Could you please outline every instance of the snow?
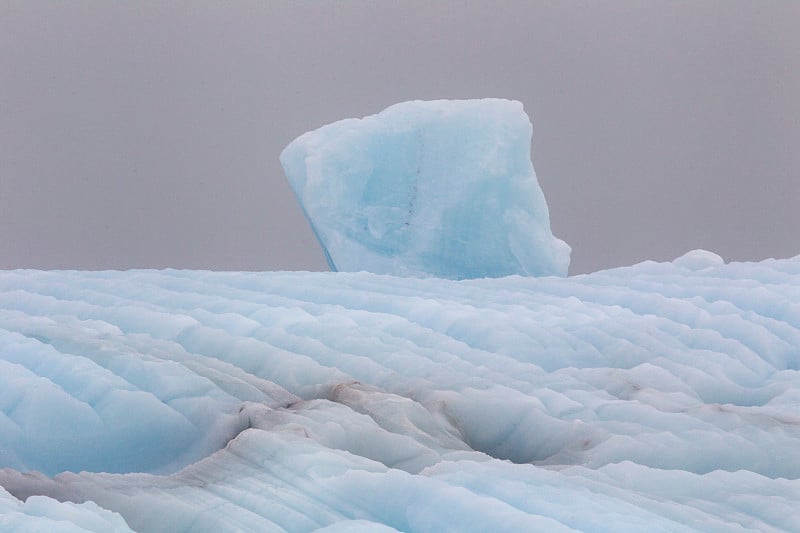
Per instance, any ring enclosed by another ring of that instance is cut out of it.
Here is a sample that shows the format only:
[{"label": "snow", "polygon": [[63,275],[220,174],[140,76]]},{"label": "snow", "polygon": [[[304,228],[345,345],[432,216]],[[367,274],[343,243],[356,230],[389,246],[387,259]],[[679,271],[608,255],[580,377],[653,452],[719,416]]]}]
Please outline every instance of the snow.
[{"label": "snow", "polygon": [[800,530],[800,460],[800,258],[726,264],[709,252],[697,251],[669,263],[652,262],[575,277],[511,277],[463,280],[425,279],[366,273],[266,273],[183,271],[74,272],[0,271],[0,468],[0,530],[134,531],[421,531],[636,530],[675,531]]},{"label": "snow", "polygon": [[566,275],[569,263],[570,247],[551,233],[548,208],[530,159],[532,125],[519,102],[496,99],[416,101],[396,104],[371,117],[343,120],[302,135],[284,150],[280,158],[286,175],[325,252],[331,270],[457,279],[513,275]]}]

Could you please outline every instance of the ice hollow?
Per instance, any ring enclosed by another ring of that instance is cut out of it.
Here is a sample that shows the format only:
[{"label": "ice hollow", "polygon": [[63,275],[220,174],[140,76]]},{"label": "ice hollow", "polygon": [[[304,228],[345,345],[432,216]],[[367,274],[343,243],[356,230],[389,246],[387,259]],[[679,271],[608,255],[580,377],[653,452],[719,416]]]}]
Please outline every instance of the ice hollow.
[{"label": "ice hollow", "polygon": [[286,147],[280,158],[286,175],[334,271],[366,271],[383,274],[458,279],[520,275],[530,276],[567,275],[570,247],[551,234],[548,208],[530,159],[532,125],[519,102],[497,99],[456,101],[415,101],[396,104],[373,116],[339,121],[302,135]]}]

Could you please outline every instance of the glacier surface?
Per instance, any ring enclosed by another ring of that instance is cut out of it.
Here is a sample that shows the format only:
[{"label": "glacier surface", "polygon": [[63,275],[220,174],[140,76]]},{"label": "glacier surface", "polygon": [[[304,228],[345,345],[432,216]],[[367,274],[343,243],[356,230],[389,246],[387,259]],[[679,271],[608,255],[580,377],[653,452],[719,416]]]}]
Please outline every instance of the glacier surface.
[{"label": "glacier surface", "polygon": [[513,275],[567,275],[571,248],[551,234],[548,208],[530,159],[531,124],[520,102],[497,99],[467,100],[412,101],[393,105],[376,115],[339,121],[298,137],[282,153],[280,158],[286,175],[326,255],[331,271],[365,271],[383,274],[459,279]]},{"label": "glacier surface", "polygon": [[189,271],[70,272],[0,271],[0,468],[0,531],[465,531],[800,531],[800,258],[727,264],[710,252],[695,251],[667,264],[650,262],[576,277],[511,277],[467,280],[419,279],[369,273],[244,273]]}]

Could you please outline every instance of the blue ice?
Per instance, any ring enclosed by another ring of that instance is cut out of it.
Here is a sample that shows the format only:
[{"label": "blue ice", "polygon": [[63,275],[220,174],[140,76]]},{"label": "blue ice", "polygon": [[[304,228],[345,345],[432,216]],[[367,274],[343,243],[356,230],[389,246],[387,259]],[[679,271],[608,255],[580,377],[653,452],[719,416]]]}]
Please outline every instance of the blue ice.
[{"label": "blue ice", "polygon": [[530,157],[532,125],[519,102],[496,99],[456,101],[414,101],[393,105],[380,113],[360,119],[345,119],[300,136],[284,150],[280,157],[286,175],[311,224],[333,271],[360,271],[407,276],[432,276],[455,279],[504,276],[515,274],[530,276],[566,275],[571,248],[551,234],[548,207],[536,177]]},{"label": "blue ice", "polygon": [[0,530],[25,530],[45,519],[93,531],[130,528],[136,531],[347,531],[467,531],[800,530],[800,461],[796,460],[800,434],[800,258],[723,264],[711,253],[695,252],[671,263],[652,262],[575,277],[519,277],[454,281],[356,273],[238,273],[183,271],[76,272],[0,271],[0,467]]}]

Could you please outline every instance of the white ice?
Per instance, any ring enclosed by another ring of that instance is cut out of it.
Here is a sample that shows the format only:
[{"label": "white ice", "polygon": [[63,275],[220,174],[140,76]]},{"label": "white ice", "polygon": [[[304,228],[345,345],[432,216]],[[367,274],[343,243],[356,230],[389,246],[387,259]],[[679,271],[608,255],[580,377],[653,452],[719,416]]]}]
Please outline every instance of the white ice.
[{"label": "white ice", "polygon": [[534,172],[530,157],[532,125],[519,102],[496,99],[417,101],[396,104],[375,115],[333,123],[299,137],[281,153],[281,162],[291,185],[326,254],[331,270],[459,279],[513,275],[566,275],[569,263],[570,247],[552,235],[547,204]]},{"label": "white ice", "polygon": [[45,496],[31,496],[24,502],[17,499],[0,486],[0,531],[5,533],[58,532],[82,533],[86,532],[101,533],[115,533],[132,532],[120,515],[101,508],[91,501],[79,504],[71,503],[61,503]]},{"label": "white ice", "polygon": [[56,530],[215,531],[544,531],[575,530],[608,531],[800,531],[800,258],[725,264],[711,253],[695,252],[668,264],[651,262],[577,277],[513,277],[456,281],[355,273],[218,273],[195,271],[66,272],[0,271],[0,467],[0,530]]}]

